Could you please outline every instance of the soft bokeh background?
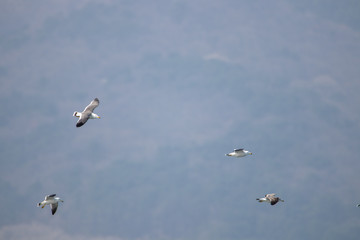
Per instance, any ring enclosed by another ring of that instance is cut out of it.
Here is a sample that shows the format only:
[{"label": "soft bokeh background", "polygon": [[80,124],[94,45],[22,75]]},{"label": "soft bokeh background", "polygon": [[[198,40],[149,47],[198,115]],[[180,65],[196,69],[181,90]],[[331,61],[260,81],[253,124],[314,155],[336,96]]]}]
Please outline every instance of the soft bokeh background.
[{"label": "soft bokeh background", "polygon": [[[149,240],[190,239],[206,240],[263,239],[267,236],[272,239],[360,239],[360,209],[355,206],[360,200],[359,148],[360,142],[360,2],[356,0],[278,0],[274,1],[212,0],[76,0],[40,1],[0,0],[0,95],[1,99],[0,142],[0,239],[14,240],[31,239]],[[95,96],[101,100],[95,112],[101,116],[101,120],[92,120],[77,130],[73,111],[81,111]],[[49,209],[39,209],[35,205],[50,193],[56,193],[65,200],[53,217]],[[271,192],[276,193],[286,201],[274,206],[257,203],[255,199]],[[255,153],[239,160],[223,155],[241,146]]]}]

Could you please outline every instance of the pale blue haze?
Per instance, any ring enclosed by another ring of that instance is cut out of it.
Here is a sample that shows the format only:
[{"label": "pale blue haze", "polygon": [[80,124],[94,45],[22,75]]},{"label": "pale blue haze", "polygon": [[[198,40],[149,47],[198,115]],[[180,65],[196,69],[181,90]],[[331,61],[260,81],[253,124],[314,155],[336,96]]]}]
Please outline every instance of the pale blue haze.
[{"label": "pale blue haze", "polygon": [[[360,135],[360,1],[230,0],[145,0],[121,1],[111,0],[47,1],[1,0],[0,5],[0,144],[0,239],[17,240],[29,239],[150,240],[260,240],[267,236],[271,239],[360,239],[360,187],[360,161],[359,157]],[[96,112],[102,119],[90,121],[77,130],[73,111],[81,111],[95,96],[101,100]],[[64,200],[54,217],[49,210],[35,207],[47,194],[56,193]],[[286,201],[273,206],[258,203],[255,199],[273,191]],[[240,146],[252,151],[253,155],[238,159],[226,157],[225,154]]]}]

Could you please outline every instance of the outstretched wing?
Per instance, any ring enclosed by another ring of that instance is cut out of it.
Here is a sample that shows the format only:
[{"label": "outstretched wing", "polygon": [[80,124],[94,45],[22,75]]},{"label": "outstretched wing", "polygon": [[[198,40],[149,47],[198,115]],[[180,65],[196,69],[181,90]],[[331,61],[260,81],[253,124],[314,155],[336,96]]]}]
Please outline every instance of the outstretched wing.
[{"label": "outstretched wing", "polygon": [[234,149],[235,152],[239,152],[245,150],[242,148],[240,149]]},{"label": "outstretched wing", "polygon": [[270,203],[271,205],[275,205],[279,200],[279,198],[277,197],[273,197],[275,198],[271,198]]},{"label": "outstretched wing", "polygon": [[52,213],[53,216],[57,210],[58,206],[58,203],[53,203],[55,204],[50,204]]},{"label": "outstretched wing", "polygon": [[85,108],[83,112],[84,112],[88,111],[93,112],[93,111],[99,104],[99,100],[100,99],[96,98],[92,101],[91,102],[86,108]]},{"label": "outstretched wing", "polygon": [[50,194],[52,195],[47,195],[45,198],[45,200],[53,199],[56,195],[57,194]]},{"label": "outstretched wing", "polygon": [[272,194],[266,194],[265,197],[268,198],[274,198],[276,194],[274,193],[270,193]]},{"label": "outstretched wing", "polygon": [[90,114],[88,114],[82,113],[80,118],[79,119],[76,124],[76,127],[80,127],[84,125],[86,123],[89,118]]}]

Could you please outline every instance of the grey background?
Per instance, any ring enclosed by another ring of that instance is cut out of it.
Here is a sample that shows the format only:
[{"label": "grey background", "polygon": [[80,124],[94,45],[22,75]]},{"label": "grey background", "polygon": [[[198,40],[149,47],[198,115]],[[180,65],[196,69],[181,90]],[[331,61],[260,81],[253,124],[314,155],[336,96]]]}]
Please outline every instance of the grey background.
[{"label": "grey background", "polygon": [[[360,102],[360,1],[312,1],[278,0],[274,1],[200,0],[117,1],[113,0],[5,1],[0,2],[0,111],[0,239],[106,239],[110,240],[189,239],[277,239],[358,239],[360,232],[359,186]],[[101,100],[96,112],[101,120],[92,120],[77,130],[73,111],[81,111],[95,96]],[[54,217],[48,208],[39,210],[35,205],[53,192],[65,200]],[[276,193],[286,201],[273,206],[257,203],[255,199],[271,192]],[[251,151],[254,155],[238,159],[223,156],[239,146]]]}]

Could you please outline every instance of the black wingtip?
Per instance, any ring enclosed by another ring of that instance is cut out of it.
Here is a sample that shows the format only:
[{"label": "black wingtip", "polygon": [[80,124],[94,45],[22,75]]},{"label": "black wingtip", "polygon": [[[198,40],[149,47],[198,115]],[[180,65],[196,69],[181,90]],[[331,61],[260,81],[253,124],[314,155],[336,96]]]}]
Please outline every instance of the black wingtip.
[{"label": "black wingtip", "polygon": [[76,127],[80,127],[84,125],[83,123],[78,123],[77,122]]},{"label": "black wingtip", "polygon": [[51,211],[52,211],[52,215],[54,215],[56,213],[57,209],[58,208],[52,208]]}]

